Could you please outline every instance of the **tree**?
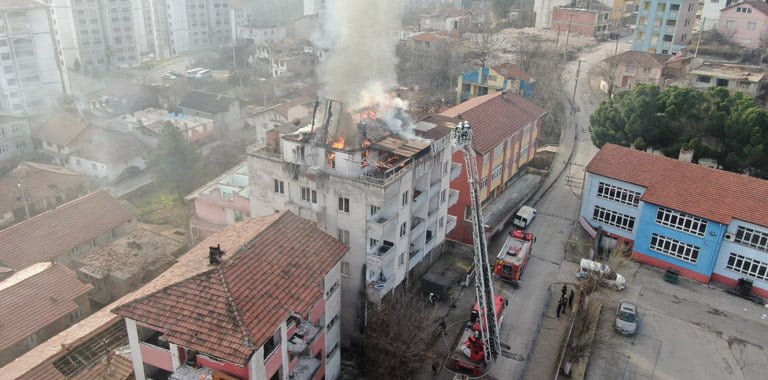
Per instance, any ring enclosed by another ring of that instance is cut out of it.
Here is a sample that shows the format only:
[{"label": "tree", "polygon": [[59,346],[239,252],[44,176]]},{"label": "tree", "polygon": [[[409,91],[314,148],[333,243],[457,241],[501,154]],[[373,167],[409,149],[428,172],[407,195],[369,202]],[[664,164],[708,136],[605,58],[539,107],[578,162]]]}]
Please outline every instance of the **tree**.
[{"label": "tree", "polygon": [[376,379],[413,379],[417,373],[425,368],[425,363],[429,363],[434,357],[430,350],[432,339],[436,332],[437,325],[434,321],[435,309],[427,306],[417,295],[404,292],[394,291],[391,299],[381,304],[379,310],[372,313],[369,317],[366,329],[362,339],[362,348],[361,367],[367,378]]},{"label": "tree", "polygon": [[157,148],[150,161],[156,183],[165,190],[178,196],[179,200],[183,201],[184,196],[201,184],[202,155],[196,147],[186,141],[181,131],[168,121],[164,126],[162,135],[159,140]]},{"label": "tree", "polygon": [[517,4],[517,0],[493,0],[493,10],[494,14],[498,20],[506,19],[509,12],[512,7]]},{"label": "tree", "polygon": [[478,65],[482,68],[486,67],[492,59],[496,57],[497,52],[507,45],[509,41],[505,35],[491,28],[489,24],[486,23],[475,33],[468,34],[468,39],[470,46],[470,51],[467,56],[472,59],[473,63]]}]

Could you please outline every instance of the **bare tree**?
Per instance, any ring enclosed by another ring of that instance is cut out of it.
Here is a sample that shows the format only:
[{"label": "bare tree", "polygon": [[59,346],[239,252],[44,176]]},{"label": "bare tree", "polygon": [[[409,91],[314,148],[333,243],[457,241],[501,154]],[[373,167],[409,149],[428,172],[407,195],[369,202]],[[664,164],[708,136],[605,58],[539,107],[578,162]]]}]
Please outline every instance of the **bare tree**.
[{"label": "bare tree", "polygon": [[496,53],[507,45],[509,41],[506,35],[497,31],[492,29],[488,24],[484,24],[477,32],[468,34],[469,47],[470,51],[467,57],[472,59],[474,64],[476,64],[483,68],[487,67],[490,61],[496,57]]},{"label": "bare tree", "polygon": [[617,80],[618,76],[618,65],[614,63],[610,63],[603,60],[599,64],[595,65],[593,69],[598,75],[608,86],[607,92],[609,100],[612,97]]},{"label": "bare tree", "polygon": [[430,350],[430,345],[432,338],[435,334],[437,326],[434,322],[435,318],[435,309],[426,305],[424,301],[415,294],[395,291],[390,299],[382,304],[379,309],[369,316],[367,327],[362,339],[362,356],[360,366],[368,378],[391,379],[410,379],[436,357]]}]

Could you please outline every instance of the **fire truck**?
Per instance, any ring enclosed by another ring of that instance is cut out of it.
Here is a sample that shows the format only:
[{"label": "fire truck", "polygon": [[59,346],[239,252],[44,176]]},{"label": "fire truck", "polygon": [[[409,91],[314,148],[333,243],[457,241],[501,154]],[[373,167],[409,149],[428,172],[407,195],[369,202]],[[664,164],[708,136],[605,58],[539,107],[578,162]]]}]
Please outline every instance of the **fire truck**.
[{"label": "fire truck", "polygon": [[[487,365],[483,343],[480,322],[481,314],[477,303],[475,303],[468,322],[464,325],[459,343],[452,352],[446,365],[452,372],[465,376],[480,377],[485,373]],[[503,296],[496,296],[494,301],[496,313],[495,320],[500,329],[503,320],[504,310],[506,309],[508,302]]]},{"label": "fire truck", "polygon": [[469,322],[464,328],[456,346],[451,352],[446,364],[446,369],[460,376],[480,377],[486,374],[490,366],[498,357],[501,352],[501,345],[499,333],[504,311],[508,301],[503,297],[494,295],[493,277],[488,255],[485,225],[479,199],[479,175],[476,156],[472,141],[472,132],[468,121],[462,121],[451,131],[451,139],[454,146],[463,152],[468,181],[473,225],[474,265],[476,300]]},{"label": "fire truck", "polygon": [[509,282],[515,287],[517,287],[521,278],[525,267],[530,257],[532,247],[535,240],[534,234],[520,230],[511,231],[497,257],[494,272],[495,276],[501,280]]}]

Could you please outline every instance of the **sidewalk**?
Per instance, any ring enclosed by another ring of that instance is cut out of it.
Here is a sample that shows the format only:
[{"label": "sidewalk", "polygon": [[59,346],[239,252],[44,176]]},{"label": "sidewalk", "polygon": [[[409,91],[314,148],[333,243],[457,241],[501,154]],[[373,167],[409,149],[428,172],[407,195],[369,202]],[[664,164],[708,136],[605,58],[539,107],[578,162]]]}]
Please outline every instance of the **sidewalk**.
[{"label": "sidewalk", "polygon": [[543,180],[539,188],[530,199],[530,204],[535,206],[538,202],[548,191],[560,177],[567,167],[567,163],[572,159],[576,138],[575,122],[571,119],[563,128],[561,134],[557,152],[556,152],[549,171],[549,175]]}]

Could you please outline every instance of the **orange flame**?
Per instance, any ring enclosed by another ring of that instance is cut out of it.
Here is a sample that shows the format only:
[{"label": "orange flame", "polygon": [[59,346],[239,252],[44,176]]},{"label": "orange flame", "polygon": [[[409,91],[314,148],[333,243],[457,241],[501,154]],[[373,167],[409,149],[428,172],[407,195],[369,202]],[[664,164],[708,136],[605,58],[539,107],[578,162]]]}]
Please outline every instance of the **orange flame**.
[{"label": "orange flame", "polygon": [[331,147],[337,149],[343,149],[345,145],[345,138],[343,137],[339,137],[336,141],[331,144]]}]

